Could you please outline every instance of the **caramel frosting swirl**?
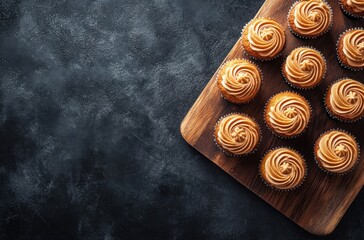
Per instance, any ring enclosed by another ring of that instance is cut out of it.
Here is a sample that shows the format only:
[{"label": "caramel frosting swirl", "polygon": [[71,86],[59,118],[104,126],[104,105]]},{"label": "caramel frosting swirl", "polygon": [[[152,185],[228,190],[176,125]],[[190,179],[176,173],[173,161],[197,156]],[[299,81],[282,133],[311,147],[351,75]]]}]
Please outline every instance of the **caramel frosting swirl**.
[{"label": "caramel frosting swirl", "polygon": [[323,1],[319,0],[304,0],[297,3],[294,8],[294,24],[296,28],[295,31],[301,35],[306,36],[317,36],[326,31],[330,27],[332,19],[331,10],[327,3]]},{"label": "caramel frosting swirl", "polygon": [[308,102],[301,96],[297,94],[288,92],[290,93],[281,93],[276,95],[272,98],[268,104],[269,109],[267,111],[271,127],[279,134],[285,136],[292,136],[300,134],[306,127],[308,123],[310,118],[311,112]]},{"label": "caramel frosting swirl", "polygon": [[222,79],[221,84],[227,94],[234,97],[239,100],[243,102],[251,100],[255,96],[259,90],[261,83],[261,76],[259,71],[257,67],[253,64],[248,61],[240,59],[238,59],[227,62],[222,73]]},{"label": "caramel frosting swirl", "polygon": [[325,133],[319,140],[317,151],[317,155],[320,165],[328,171],[335,173],[343,173],[351,169],[355,164],[357,160],[359,155],[358,150],[359,152],[358,146],[354,138],[348,134],[344,132],[336,130]]},{"label": "caramel frosting swirl", "polygon": [[280,24],[273,20],[264,18],[260,18],[253,20],[252,24],[248,24],[248,40],[250,44],[251,49],[255,52],[261,57],[268,58],[272,58],[278,55],[282,50],[285,44],[285,36],[283,27]]},{"label": "caramel frosting swirl", "polygon": [[284,190],[291,189],[297,186],[301,183],[305,176],[306,170],[306,166],[305,162],[301,156],[296,152],[292,150],[285,148],[279,148],[269,152],[266,156],[263,162],[264,166],[263,167],[265,173],[264,177],[269,184],[278,189]]},{"label": "caramel frosting swirl", "polygon": [[363,115],[364,111],[364,85],[356,80],[348,79],[344,79],[337,82],[332,85],[329,91],[330,97],[329,96],[330,110],[335,114],[341,116],[351,119],[355,119]]},{"label": "caramel frosting swirl", "polygon": [[223,149],[227,150],[233,154],[238,155],[246,154],[253,151],[258,143],[260,138],[260,134],[258,125],[250,118],[239,114],[232,114],[223,118],[220,122],[218,128],[217,137],[217,141]]},{"label": "caramel frosting swirl", "polygon": [[356,29],[346,33],[343,38],[343,52],[346,58],[349,65],[355,67],[361,68],[364,67],[364,29]]},{"label": "caramel frosting swirl", "polygon": [[306,88],[311,87],[315,85],[322,80],[323,77],[326,70],[326,65],[324,60],[321,54],[317,51],[313,49],[304,47],[300,47],[293,50],[287,58],[284,68],[286,75],[287,80],[288,80],[295,85]]},{"label": "caramel frosting swirl", "polygon": [[351,8],[353,12],[360,13],[364,12],[364,1],[362,0],[346,0],[346,4]]}]

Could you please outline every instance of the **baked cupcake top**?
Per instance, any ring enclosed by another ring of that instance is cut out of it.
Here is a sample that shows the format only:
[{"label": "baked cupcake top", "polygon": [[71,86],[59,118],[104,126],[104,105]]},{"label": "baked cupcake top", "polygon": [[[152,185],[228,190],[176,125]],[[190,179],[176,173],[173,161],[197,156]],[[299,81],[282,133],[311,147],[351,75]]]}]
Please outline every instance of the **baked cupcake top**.
[{"label": "baked cupcake top", "polygon": [[251,21],[246,27],[247,28],[243,31],[247,31],[247,38],[250,44],[250,48],[258,55],[263,58],[272,58],[278,55],[282,50],[285,44],[285,35],[283,27],[277,22],[271,19],[263,18],[258,18]]},{"label": "baked cupcake top", "polygon": [[329,89],[328,96],[330,97],[327,99],[330,110],[334,115],[342,116],[346,119],[355,119],[361,117],[364,113],[364,85],[358,81],[351,79],[347,78],[334,83]]},{"label": "baked cupcake top", "polygon": [[312,37],[313,36],[317,36],[325,32],[330,27],[332,20],[332,15],[330,6],[324,1],[320,0],[301,0],[294,5],[292,10],[294,19],[294,31],[300,35]]},{"label": "baked cupcake top", "polygon": [[300,47],[295,49],[290,53],[285,62],[283,71],[287,80],[294,85],[298,87],[305,88],[309,88],[314,86],[318,84],[322,79],[326,71],[326,63],[323,57],[320,52],[311,48],[305,47]]},{"label": "baked cupcake top", "polygon": [[219,145],[224,149],[235,155],[241,155],[246,154],[253,151],[258,143],[260,139],[260,133],[258,125],[255,121],[248,117],[240,114],[232,114],[227,116],[220,120],[217,127],[215,135],[216,140]]},{"label": "baked cupcake top", "polygon": [[318,159],[319,165],[325,169],[330,172],[337,173],[344,173],[351,169],[355,164],[358,159],[359,154],[359,150],[358,145],[354,138],[348,134],[342,131],[338,130],[331,130],[319,138],[317,144],[316,149],[316,155]]},{"label": "baked cupcake top", "polygon": [[271,98],[267,105],[266,114],[266,120],[268,124],[274,131],[280,135],[287,136],[294,136],[300,134],[306,127],[310,119],[311,111],[310,107],[307,101],[301,96],[295,93],[291,92],[283,92],[276,95]]},{"label": "baked cupcake top", "polygon": [[343,47],[342,51],[346,58],[348,64],[351,66],[358,68],[363,68],[364,66],[364,29],[354,29],[345,33],[342,40],[343,42]]},{"label": "baked cupcake top", "polygon": [[237,103],[241,103],[250,101],[256,95],[260,88],[261,84],[261,75],[259,70],[257,66],[249,61],[242,59],[235,59],[225,63],[218,75],[218,85],[223,95],[229,100]]},{"label": "baked cupcake top", "polygon": [[269,151],[262,161],[261,172],[262,176],[269,185],[278,189],[284,190],[291,189],[299,185],[303,180],[305,176],[306,171],[306,167],[305,162],[301,156],[297,152],[287,148],[280,148]]}]

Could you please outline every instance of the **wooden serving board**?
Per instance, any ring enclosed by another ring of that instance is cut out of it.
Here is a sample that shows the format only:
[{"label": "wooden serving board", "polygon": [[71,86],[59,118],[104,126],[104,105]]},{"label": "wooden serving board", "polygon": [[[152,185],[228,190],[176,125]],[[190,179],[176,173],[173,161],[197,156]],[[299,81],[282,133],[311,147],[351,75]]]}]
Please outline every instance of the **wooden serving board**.
[{"label": "wooden serving board", "polygon": [[[286,18],[292,1],[267,0],[255,17],[271,17],[283,25],[286,29],[287,43],[282,56],[272,61],[266,62],[255,61],[262,70],[264,75],[262,88],[255,100],[245,105],[236,105],[228,102],[222,98],[216,83],[216,72],[183,120],[180,128],[182,135],[187,142],[237,180],[290,219],[309,232],[319,235],[326,235],[332,232],[364,184],[364,153],[362,152],[359,163],[352,173],[342,176],[332,176],[320,170],[314,162],[313,151],[314,143],[321,133],[332,128],[340,128],[346,130],[356,136],[360,145],[364,147],[363,120],[353,123],[341,123],[336,120],[331,119],[324,109],[323,96],[328,85],[339,78],[348,77],[364,82],[364,71],[355,72],[341,68],[336,58],[335,46],[339,35],[346,29],[354,27],[364,26],[364,20],[353,20],[343,15],[337,0],[328,1],[334,12],[334,23],[331,31],[323,36],[313,40],[302,40],[293,36],[288,29]],[[313,118],[304,134],[295,139],[286,140],[275,137],[267,128],[263,119],[263,113],[264,105],[271,96],[285,90],[293,90],[304,96],[310,101],[313,111]],[[288,192],[278,192],[266,187],[260,178],[258,172],[259,162],[265,153],[270,149],[278,146],[289,146],[299,151],[305,157],[308,168],[308,175],[302,186],[295,190]],[[263,139],[256,153],[241,158],[229,157],[222,153],[214,144],[213,133],[215,123],[222,116],[232,112],[243,112],[255,118],[261,127]],[[326,58],[328,66],[326,78],[319,86],[311,90],[297,90],[290,88],[283,78],[280,71],[281,65],[288,53],[298,46],[312,46],[322,52]],[[244,53],[239,39],[222,64],[228,60],[236,58],[248,58]]]}]

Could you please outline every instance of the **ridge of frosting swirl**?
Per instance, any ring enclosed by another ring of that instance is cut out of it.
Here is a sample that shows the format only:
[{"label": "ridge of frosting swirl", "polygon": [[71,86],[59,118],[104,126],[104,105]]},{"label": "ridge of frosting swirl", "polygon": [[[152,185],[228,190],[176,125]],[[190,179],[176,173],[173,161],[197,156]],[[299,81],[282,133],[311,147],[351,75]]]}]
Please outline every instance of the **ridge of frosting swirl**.
[{"label": "ridge of frosting swirl", "polygon": [[327,30],[330,26],[332,20],[331,11],[330,7],[328,6],[326,2],[319,0],[307,0],[309,1],[304,0],[297,3],[294,8],[294,24],[298,33],[302,35],[315,36],[319,35]]},{"label": "ridge of frosting swirl", "polygon": [[247,101],[253,98],[259,90],[261,85],[261,75],[258,68],[253,64],[248,61],[244,60],[234,60],[227,62],[221,77],[222,78],[221,83],[227,93],[228,94],[238,99],[243,101]]},{"label": "ridge of frosting swirl", "polygon": [[338,130],[335,130],[328,132],[321,137],[318,144],[317,155],[322,166],[322,167],[331,172],[338,173],[343,173],[347,171],[353,167],[359,155],[358,151],[358,146],[354,138],[346,133]]},{"label": "ridge of frosting swirl", "polygon": [[279,54],[282,50],[285,44],[285,35],[283,27],[277,22],[271,19],[261,18],[253,20],[252,24],[248,24],[248,33],[247,37],[250,44],[251,49],[259,55],[259,56],[272,58]]},{"label": "ridge of frosting swirl", "polygon": [[295,187],[301,183],[305,176],[306,168],[305,162],[299,154],[292,150],[285,148],[278,148],[268,153],[264,162],[265,177],[268,182],[275,187],[282,190],[291,189]]},{"label": "ridge of frosting swirl", "polygon": [[349,65],[355,67],[361,68],[364,67],[364,29],[355,29],[345,34],[343,38],[343,52],[346,58]]},{"label": "ridge of frosting swirl", "polygon": [[331,108],[330,108],[333,113],[340,116],[344,116],[347,118],[354,119],[360,117],[364,112],[364,85],[356,80],[348,79],[343,79],[333,84],[330,89],[330,96],[329,101]]},{"label": "ridge of frosting swirl", "polygon": [[220,144],[222,148],[236,155],[246,154],[254,150],[259,141],[260,137],[259,127],[251,118],[238,114],[232,114],[225,117],[220,121],[217,136],[217,140]]},{"label": "ridge of frosting swirl", "polygon": [[352,11],[356,13],[360,13],[364,12],[364,1],[360,0],[344,0],[348,6],[352,9]]},{"label": "ridge of frosting swirl", "polygon": [[269,120],[272,127],[277,133],[283,135],[292,136],[300,134],[306,127],[309,121],[311,113],[310,108],[308,104],[304,98],[297,94],[291,93],[281,93],[274,96],[270,101],[274,100],[276,98],[280,99],[273,104],[275,105],[270,104],[268,111]]},{"label": "ridge of frosting swirl", "polygon": [[317,51],[313,49],[304,47],[300,47],[293,50],[289,55],[286,60],[285,66],[286,78],[291,82],[296,85],[303,87],[310,87],[316,85],[322,78],[326,70],[326,65],[324,60],[321,54]]}]

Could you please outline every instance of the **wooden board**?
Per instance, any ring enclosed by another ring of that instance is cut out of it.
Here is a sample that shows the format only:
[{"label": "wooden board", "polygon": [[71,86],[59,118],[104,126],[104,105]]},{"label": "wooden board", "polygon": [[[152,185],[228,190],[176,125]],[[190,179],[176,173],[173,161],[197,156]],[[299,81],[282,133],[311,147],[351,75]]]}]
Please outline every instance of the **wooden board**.
[{"label": "wooden board", "polygon": [[[313,234],[326,235],[332,232],[364,184],[364,153],[361,154],[361,158],[358,165],[353,172],[344,176],[332,176],[323,172],[315,165],[313,157],[313,144],[322,132],[332,128],[341,128],[355,135],[360,145],[364,147],[364,120],[354,123],[344,124],[330,118],[324,109],[323,98],[325,90],[330,82],[346,76],[364,82],[364,71],[354,72],[341,68],[336,59],[335,46],[339,34],[348,28],[364,26],[364,20],[356,20],[350,19],[343,15],[337,1],[328,1],[333,8],[334,16],[334,24],[330,32],[315,40],[301,40],[295,37],[289,32],[286,21],[287,13],[292,2],[288,1],[284,4],[279,0],[267,0],[255,17],[273,17],[286,28],[287,43],[282,57],[264,63],[255,61],[261,68],[264,74],[264,80],[261,91],[253,102],[241,106],[230,103],[221,98],[216,82],[216,73],[215,73],[182,122],[180,130],[185,140],[205,156],[241,183],[300,226]],[[313,109],[313,119],[305,133],[294,140],[283,140],[272,135],[265,125],[263,119],[263,109],[267,100],[274,94],[284,90],[292,90],[284,80],[280,72],[281,63],[291,50],[299,46],[312,46],[321,51],[327,59],[328,67],[326,78],[319,86],[312,90],[295,90],[309,100]],[[290,192],[276,192],[266,187],[260,178],[258,172],[259,161],[267,150],[279,146],[289,146],[297,150],[304,155],[308,166],[308,173],[305,183],[299,188]],[[240,158],[227,157],[214,145],[213,136],[214,125],[220,117],[231,112],[242,112],[254,117],[261,126],[263,139],[256,153]],[[239,39],[222,64],[227,60],[240,57],[249,58],[244,55]]]}]

